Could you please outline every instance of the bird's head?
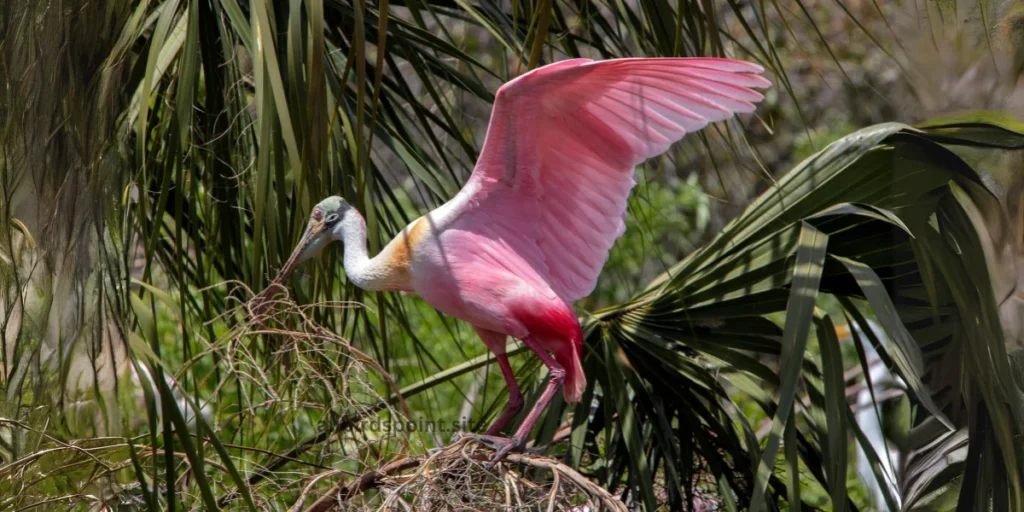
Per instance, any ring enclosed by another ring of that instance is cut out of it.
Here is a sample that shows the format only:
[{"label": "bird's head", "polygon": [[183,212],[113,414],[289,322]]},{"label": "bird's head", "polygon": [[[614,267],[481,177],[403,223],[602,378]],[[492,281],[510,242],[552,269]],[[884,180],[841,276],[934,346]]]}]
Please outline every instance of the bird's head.
[{"label": "bird's head", "polygon": [[297,265],[317,255],[331,242],[337,239],[335,228],[344,221],[346,215],[352,208],[344,199],[338,196],[332,196],[323,200],[315,206],[310,215],[305,232],[286,263],[274,281],[281,282],[289,276]]}]

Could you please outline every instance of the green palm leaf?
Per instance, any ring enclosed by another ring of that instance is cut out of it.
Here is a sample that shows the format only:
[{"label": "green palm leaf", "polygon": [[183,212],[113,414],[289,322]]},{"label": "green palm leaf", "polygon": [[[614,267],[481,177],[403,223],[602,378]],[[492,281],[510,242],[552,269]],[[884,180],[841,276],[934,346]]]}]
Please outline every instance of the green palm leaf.
[{"label": "green palm leaf", "polygon": [[[903,379],[918,408],[913,424],[939,423],[925,434],[935,441],[959,428],[969,429],[972,441],[1003,454],[998,458],[980,456],[978,464],[989,464],[981,474],[1009,476],[974,481],[983,496],[1013,505],[1021,503],[1021,449],[1012,436],[1019,435],[1021,398],[1007,360],[988,282],[983,254],[957,200],[961,188],[980,186],[979,176],[944,145],[975,145],[1009,132],[998,126],[979,124],[971,137],[958,138],[947,130],[934,134],[890,123],[866,129],[837,141],[790,172],[709,244],[668,271],[632,303],[597,313],[590,341],[594,356],[608,364],[608,354],[622,354],[615,366],[630,368],[637,376],[618,379],[612,391],[599,384],[598,396],[633,396],[630,410],[619,415],[651,423],[662,413],[652,407],[654,388],[670,414],[667,421],[678,431],[671,451],[686,453],[684,443],[707,443],[700,452],[722,457],[713,473],[725,475],[742,508],[764,503],[764,489],[772,502],[789,498],[780,479],[772,479],[781,440],[785,437],[798,441],[801,467],[789,456],[786,471],[809,470],[831,494],[836,509],[846,500],[846,433],[857,431],[848,404],[835,400],[842,368],[829,318],[843,309],[864,332],[871,332],[861,309],[877,317],[890,341],[871,340],[892,370]],[[641,475],[678,472],[670,458],[651,468],[651,459],[638,465],[635,452],[657,448],[663,442],[652,434],[612,452],[609,466],[624,465],[637,473],[627,482],[638,495],[651,492],[652,480]],[[715,397],[749,394],[775,423],[767,440],[746,438],[727,413],[732,403]],[[924,464],[911,463],[901,481],[914,483],[901,498],[909,509],[921,495],[912,488],[945,486],[960,470],[942,473]],[[961,392],[937,369],[957,359],[957,374],[971,392]],[[626,425],[600,424],[593,419],[591,426],[609,439],[624,439]],[[805,349],[812,321],[820,322],[816,343],[822,359],[816,362]],[[1002,405],[984,414],[985,429],[965,418],[982,403]],[[748,327],[785,312],[784,331]],[[841,299],[831,314],[814,310],[828,295]],[[798,381],[811,400],[794,402]],[[602,399],[602,407],[619,407],[620,399]],[[692,360],[681,355],[686,348],[698,352]],[[995,201],[994,197],[979,193],[977,201]],[[928,449],[952,450],[941,444]],[[791,421],[797,427],[784,436]],[[681,467],[698,463],[682,459]]]}]

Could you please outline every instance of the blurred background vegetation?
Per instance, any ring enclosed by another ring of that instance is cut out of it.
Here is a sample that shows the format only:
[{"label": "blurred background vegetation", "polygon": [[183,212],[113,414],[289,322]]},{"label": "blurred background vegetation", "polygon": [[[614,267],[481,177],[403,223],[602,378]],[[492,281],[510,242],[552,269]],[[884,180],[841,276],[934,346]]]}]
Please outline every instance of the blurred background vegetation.
[{"label": "blurred background vegetation", "polygon": [[[314,203],[339,193],[366,214],[373,252],[410,221],[452,197],[473,167],[497,86],[532,67],[569,57],[726,55],[762,63],[774,85],[756,113],[689,137],[666,155],[640,167],[626,225],[593,295],[576,305],[588,335],[584,361],[591,383],[581,405],[553,404],[533,442],[636,509],[695,510],[930,510],[1024,510],[1024,406],[1017,355],[1024,330],[1020,148],[1024,146],[1019,87],[1024,5],[1012,1],[694,0],[479,2],[436,0],[160,0],[94,3],[11,0],[0,5],[0,289],[0,362],[0,509],[303,509],[333,487],[396,458],[449,442],[454,424],[476,432],[499,413],[507,397],[500,375],[470,327],[442,316],[415,297],[358,291],[344,280],[338,247],[304,267],[270,320],[256,324],[243,304],[283,265]],[[502,480],[478,470],[468,480],[381,484],[348,502],[353,508],[480,509],[505,502]],[[554,485],[560,508],[595,506],[580,490],[544,475],[532,476],[544,497]],[[511,358],[530,403],[546,375],[534,357]]]}]

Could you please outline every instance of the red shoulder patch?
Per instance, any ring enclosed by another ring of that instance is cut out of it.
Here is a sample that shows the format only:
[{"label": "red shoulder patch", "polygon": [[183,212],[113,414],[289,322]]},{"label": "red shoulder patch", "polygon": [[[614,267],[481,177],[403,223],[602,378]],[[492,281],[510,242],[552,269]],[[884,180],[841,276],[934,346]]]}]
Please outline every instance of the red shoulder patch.
[{"label": "red shoulder patch", "polygon": [[582,349],[583,333],[577,317],[572,309],[566,305],[559,305],[542,307],[520,307],[516,313],[516,317],[538,341],[571,341],[576,348],[578,353]]},{"label": "red shoulder patch", "polygon": [[529,330],[529,336],[539,343],[545,350],[551,352],[557,362],[566,371],[563,385],[563,393],[568,403],[575,403],[580,401],[586,387],[586,380],[581,363],[583,336],[582,330],[574,311],[567,305],[562,305],[521,308],[516,313],[516,317]]}]

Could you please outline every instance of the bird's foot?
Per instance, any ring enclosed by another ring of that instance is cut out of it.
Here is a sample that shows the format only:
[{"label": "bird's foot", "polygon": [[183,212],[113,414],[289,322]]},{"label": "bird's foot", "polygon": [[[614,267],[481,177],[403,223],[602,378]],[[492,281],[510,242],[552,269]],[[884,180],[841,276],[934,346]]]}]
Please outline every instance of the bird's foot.
[{"label": "bird's foot", "polygon": [[495,465],[506,457],[511,451],[522,449],[524,442],[514,436],[510,438],[481,434],[464,433],[459,437],[464,437],[472,439],[478,443],[496,452],[485,468],[487,471],[491,470]]},{"label": "bird's foot", "polygon": [[536,455],[543,455],[549,450],[549,445],[544,445],[540,446],[524,446],[521,450],[525,453]]},{"label": "bird's foot", "polygon": [[427,450],[427,455],[432,456],[451,447],[461,440],[463,436],[463,432],[455,432],[452,436],[448,444],[443,445],[433,448]]}]

